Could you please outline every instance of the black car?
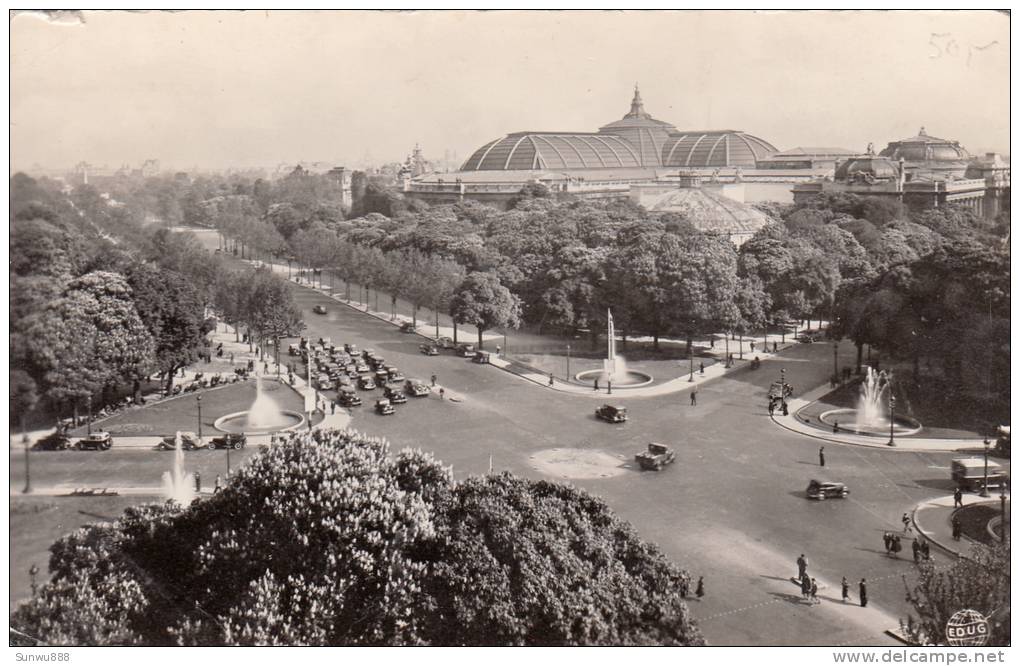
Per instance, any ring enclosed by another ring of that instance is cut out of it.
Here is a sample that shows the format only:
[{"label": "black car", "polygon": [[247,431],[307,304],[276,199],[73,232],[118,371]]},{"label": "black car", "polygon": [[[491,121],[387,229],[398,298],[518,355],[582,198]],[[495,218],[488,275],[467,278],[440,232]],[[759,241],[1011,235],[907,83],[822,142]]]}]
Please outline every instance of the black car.
[{"label": "black car", "polygon": [[359,389],[366,390],[374,390],[376,387],[376,383],[374,377],[371,375],[366,374],[359,377],[357,383]]},{"label": "black car", "polygon": [[411,395],[415,397],[424,397],[430,395],[430,390],[427,384],[421,380],[411,379],[407,379],[404,385],[404,389]]},{"label": "black car", "polygon": [[436,346],[428,343],[424,343],[419,346],[419,351],[423,354],[428,356],[432,356],[439,355],[440,352]]},{"label": "black car", "polygon": [[210,444],[210,448],[225,449],[232,449],[237,450],[245,447],[247,442],[245,433],[233,434],[232,433],[217,437],[212,438]]},{"label": "black car", "polygon": [[353,407],[363,405],[362,399],[357,395],[352,386],[343,386],[338,393],[338,401],[341,406],[346,407]]},{"label": "black car", "polygon": [[417,330],[415,325],[410,322],[404,322],[399,329],[403,333],[416,333]]},{"label": "black car", "polygon": [[395,413],[395,409],[388,399],[378,399],[375,404],[375,411],[381,415],[392,415]]},{"label": "black car", "polygon": [[846,498],[850,491],[844,483],[820,480],[811,480],[805,494],[809,499],[822,500],[829,498]]},{"label": "black car", "polygon": [[71,448],[71,439],[65,431],[58,430],[38,440],[32,447],[32,450],[38,451],[65,450]]},{"label": "black car", "polygon": [[317,305],[313,307],[313,312],[317,314],[323,314],[323,315],[327,313],[327,311],[325,307],[321,305]]},{"label": "black car", "polygon": [[109,450],[112,446],[113,441],[110,433],[103,431],[95,431],[78,441],[75,445],[75,448],[80,451],[85,450]]},{"label": "black car", "polygon": [[626,408],[621,406],[617,406],[605,404],[595,410],[596,417],[611,423],[619,423],[626,422],[628,418]]},{"label": "black car", "polygon": [[394,404],[402,404],[407,402],[407,398],[401,390],[396,388],[387,386],[383,392],[383,396],[388,399]]}]

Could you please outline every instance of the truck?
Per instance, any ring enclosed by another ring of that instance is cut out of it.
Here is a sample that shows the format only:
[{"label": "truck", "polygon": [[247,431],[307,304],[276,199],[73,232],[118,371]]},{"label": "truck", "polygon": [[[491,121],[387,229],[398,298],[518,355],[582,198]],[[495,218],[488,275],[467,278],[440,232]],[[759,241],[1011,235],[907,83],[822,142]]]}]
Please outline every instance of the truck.
[{"label": "truck", "polygon": [[[957,458],[952,460],[951,467],[951,478],[958,487],[971,491],[978,491],[984,487],[985,477],[985,457],[973,457],[971,458]],[[1009,477],[1002,465],[990,459],[987,463],[987,479],[989,488],[998,487],[1008,482]]]},{"label": "truck", "polygon": [[650,442],[647,449],[635,455],[635,459],[643,470],[649,470],[658,471],[668,464],[674,462],[675,458],[675,452],[669,447],[660,443]]}]

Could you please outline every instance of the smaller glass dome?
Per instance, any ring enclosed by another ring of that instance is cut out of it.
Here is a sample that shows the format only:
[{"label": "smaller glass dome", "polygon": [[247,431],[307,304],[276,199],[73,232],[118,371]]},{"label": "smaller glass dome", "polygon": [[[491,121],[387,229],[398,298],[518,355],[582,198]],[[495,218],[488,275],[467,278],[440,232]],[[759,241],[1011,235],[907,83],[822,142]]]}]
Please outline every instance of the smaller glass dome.
[{"label": "smaller glass dome", "polygon": [[901,158],[910,162],[957,162],[969,160],[971,156],[957,141],[951,141],[931,136],[926,133],[925,128],[923,126],[916,136],[889,143],[879,155],[897,160]]},{"label": "smaller glass dome", "polygon": [[894,179],[899,178],[900,166],[896,161],[888,158],[871,156],[854,158],[841,163],[835,168],[835,180],[850,180],[862,178],[869,180]]}]

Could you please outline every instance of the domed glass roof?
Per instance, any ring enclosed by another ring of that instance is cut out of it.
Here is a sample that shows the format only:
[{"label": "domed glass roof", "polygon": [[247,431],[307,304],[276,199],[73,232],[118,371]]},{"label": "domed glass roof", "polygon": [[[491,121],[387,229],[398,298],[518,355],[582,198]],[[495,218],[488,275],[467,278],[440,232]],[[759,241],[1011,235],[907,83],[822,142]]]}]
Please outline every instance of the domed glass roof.
[{"label": "domed glass roof", "polygon": [[916,136],[892,142],[880,153],[881,156],[913,162],[956,162],[969,160],[971,156],[958,142],[946,140],[928,135],[923,126]]},{"label": "domed glass roof", "polygon": [[752,234],[770,222],[771,218],[764,213],[752,207],[715,192],[697,187],[681,187],[658,196],[644,205],[651,211],[675,212],[680,214],[698,229],[710,233],[741,234]]},{"label": "domed glass roof", "polygon": [[762,139],[743,132],[731,130],[712,131],[680,132],[672,134],[662,149],[662,166],[667,167],[730,167],[755,168],[758,160],[778,151],[775,147]]},{"label": "domed glass roof", "polygon": [[889,158],[872,156],[867,156],[848,160],[839,164],[836,169],[834,175],[836,180],[845,180],[857,178],[874,179],[894,179],[899,177],[899,166],[897,162]]},{"label": "domed glass roof", "polygon": [[583,133],[564,133],[520,132],[493,141],[476,150],[463,164],[460,171],[497,170],[572,169],[585,169],[641,167],[641,162],[633,147],[626,141],[614,135]]}]

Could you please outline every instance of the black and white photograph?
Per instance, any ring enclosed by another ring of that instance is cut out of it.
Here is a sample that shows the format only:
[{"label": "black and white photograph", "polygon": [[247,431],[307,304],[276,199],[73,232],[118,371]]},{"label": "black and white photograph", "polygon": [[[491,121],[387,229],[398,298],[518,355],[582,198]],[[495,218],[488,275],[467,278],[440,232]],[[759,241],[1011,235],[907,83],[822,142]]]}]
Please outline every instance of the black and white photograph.
[{"label": "black and white photograph", "polygon": [[[290,659],[333,665],[383,654],[348,647],[413,647],[386,658],[448,664],[488,659],[558,661],[646,659],[656,663],[928,663],[1007,663],[1011,642],[1010,10],[228,9],[9,10],[9,660],[113,663]],[[510,652],[509,647],[694,647],[692,652]],[[201,648],[287,647],[284,653]]]}]

